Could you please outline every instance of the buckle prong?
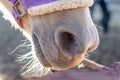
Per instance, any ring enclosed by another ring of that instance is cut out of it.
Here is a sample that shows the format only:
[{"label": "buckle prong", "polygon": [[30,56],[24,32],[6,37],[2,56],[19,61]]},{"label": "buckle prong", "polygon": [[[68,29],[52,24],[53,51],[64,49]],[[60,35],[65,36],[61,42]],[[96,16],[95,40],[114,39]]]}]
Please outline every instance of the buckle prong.
[{"label": "buckle prong", "polygon": [[[18,17],[19,19],[23,17],[23,15],[24,17],[26,13],[27,13],[23,6],[22,2],[20,1],[22,0],[18,0],[14,3],[13,7],[17,13],[18,15]],[[23,10],[24,11],[20,13],[17,7],[18,3],[19,4],[22,6]]]}]

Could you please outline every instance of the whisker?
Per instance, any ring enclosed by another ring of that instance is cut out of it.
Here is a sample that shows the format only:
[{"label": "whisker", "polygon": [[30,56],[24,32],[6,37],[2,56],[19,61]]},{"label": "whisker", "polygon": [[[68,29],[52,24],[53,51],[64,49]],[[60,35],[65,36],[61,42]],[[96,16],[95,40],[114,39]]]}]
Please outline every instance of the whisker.
[{"label": "whisker", "polygon": [[[49,68],[44,67],[40,62],[37,57],[34,51],[35,50],[32,50],[31,42],[26,39],[21,41],[23,42],[23,43],[15,48],[12,52],[9,53],[9,55],[11,55],[15,53],[16,51],[20,49],[20,51],[19,52],[23,54],[16,54],[17,56],[17,60],[14,61],[18,63],[21,64],[21,70],[20,71],[22,76],[25,77],[38,76],[40,76],[38,77],[43,76],[50,73],[51,71],[51,69]],[[38,49],[40,48],[35,48]]]},{"label": "whisker", "polygon": [[40,63],[36,55],[35,56],[35,52],[34,54],[32,50],[31,52],[28,53],[23,55],[19,55],[19,56],[16,61],[16,62],[23,63],[24,67],[23,65],[21,70],[22,74],[21,75],[25,77],[32,76],[43,76],[49,73],[50,73],[51,69],[49,68],[47,68],[40,64]]},{"label": "whisker", "polygon": [[25,40],[21,40],[24,41],[24,42],[25,43],[21,44],[15,48],[12,52],[8,53],[10,55],[15,53],[18,49],[23,48],[25,49],[22,49],[24,52],[26,48],[27,51],[27,48],[31,48],[30,40],[29,42],[26,38]]}]

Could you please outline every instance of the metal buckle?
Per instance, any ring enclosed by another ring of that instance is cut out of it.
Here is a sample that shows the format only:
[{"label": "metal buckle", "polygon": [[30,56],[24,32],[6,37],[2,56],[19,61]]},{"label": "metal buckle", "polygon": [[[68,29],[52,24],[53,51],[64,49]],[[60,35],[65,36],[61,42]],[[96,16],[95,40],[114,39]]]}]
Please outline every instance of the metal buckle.
[{"label": "metal buckle", "polygon": [[[17,13],[18,15],[18,19],[23,18],[21,17],[25,16],[26,12],[27,13],[23,6],[22,2],[20,1],[22,0],[18,0],[14,3],[13,7]],[[21,14],[17,8],[18,3],[19,4],[22,6],[23,10],[23,12]]]}]

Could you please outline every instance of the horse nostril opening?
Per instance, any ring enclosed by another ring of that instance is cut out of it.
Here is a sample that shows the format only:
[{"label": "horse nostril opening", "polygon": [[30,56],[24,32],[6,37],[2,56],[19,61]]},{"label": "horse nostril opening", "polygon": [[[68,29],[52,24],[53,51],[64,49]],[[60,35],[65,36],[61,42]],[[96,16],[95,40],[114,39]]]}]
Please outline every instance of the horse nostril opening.
[{"label": "horse nostril opening", "polygon": [[62,34],[61,32],[59,36],[60,44],[63,49],[64,50],[70,53],[78,53],[79,51],[79,43],[77,37],[73,34],[69,32],[62,32]]}]

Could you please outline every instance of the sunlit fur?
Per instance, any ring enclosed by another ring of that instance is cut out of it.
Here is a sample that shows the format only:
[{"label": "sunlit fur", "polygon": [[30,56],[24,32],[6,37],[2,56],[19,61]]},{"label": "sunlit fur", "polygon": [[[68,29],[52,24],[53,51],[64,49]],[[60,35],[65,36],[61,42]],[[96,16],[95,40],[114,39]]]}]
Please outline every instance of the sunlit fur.
[{"label": "sunlit fur", "polygon": [[[39,63],[38,59],[35,54],[34,50],[32,50],[33,48],[30,46],[32,45],[30,41],[26,40],[28,41],[25,40],[25,42],[17,47],[13,52],[10,53],[14,53],[18,48],[24,47],[28,48],[27,47],[31,48],[31,49],[31,51],[23,55],[19,55],[17,60],[16,61],[25,64],[23,63],[27,63],[27,64],[23,66],[21,70],[22,74],[22,76],[26,77],[33,76],[40,76],[38,77],[43,76],[49,73],[50,73],[50,69],[48,68],[46,68]],[[1,2],[0,3],[0,11],[3,15],[3,18],[6,20],[10,21],[11,25],[11,27],[13,27],[17,30],[18,29],[22,32],[23,32],[24,35],[26,35],[26,33],[27,32],[23,31],[22,30],[18,25],[9,11],[3,6]],[[29,42],[29,44],[25,44],[28,42]]]},{"label": "sunlit fur", "polygon": [[13,17],[9,11],[4,7],[2,3],[0,3],[0,10],[3,15],[3,17],[5,20],[9,20],[13,28],[14,26],[16,30],[17,29],[19,28],[20,29],[18,26],[18,25]]}]

